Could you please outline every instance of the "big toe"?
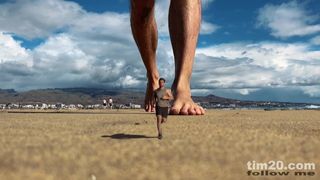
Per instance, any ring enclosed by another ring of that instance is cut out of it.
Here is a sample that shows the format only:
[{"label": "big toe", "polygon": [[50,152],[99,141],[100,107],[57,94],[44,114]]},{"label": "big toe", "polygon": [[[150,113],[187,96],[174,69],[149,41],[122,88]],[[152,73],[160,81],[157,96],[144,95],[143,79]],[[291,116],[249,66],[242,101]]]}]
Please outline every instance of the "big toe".
[{"label": "big toe", "polygon": [[180,111],[178,108],[171,108],[170,110],[170,114],[173,115],[179,115]]},{"label": "big toe", "polygon": [[179,115],[180,114],[181,106],[182,105],[173,105],[170,109],[170,114],[175,115]]},{"label": "big toe", "polygon": [[180,114],[185,115],[189,115],[189,109],[191,108],[190,104],[185,104],[182,108],[180,112]]}]

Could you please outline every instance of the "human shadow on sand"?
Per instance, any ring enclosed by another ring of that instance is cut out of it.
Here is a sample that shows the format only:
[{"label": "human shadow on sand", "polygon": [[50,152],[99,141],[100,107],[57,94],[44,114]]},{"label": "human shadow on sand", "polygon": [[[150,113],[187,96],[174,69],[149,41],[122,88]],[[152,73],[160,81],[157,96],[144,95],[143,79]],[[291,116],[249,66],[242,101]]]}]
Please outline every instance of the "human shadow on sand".
[{"label": "human shadow on sand", "polygon": [[119,134],[107,135],[103,135],[100,137],[105,138],[120,139],[132,139],[147,138],[157,138],[157,136],[148,136],[135,134],[131,134],[117,133]]}]

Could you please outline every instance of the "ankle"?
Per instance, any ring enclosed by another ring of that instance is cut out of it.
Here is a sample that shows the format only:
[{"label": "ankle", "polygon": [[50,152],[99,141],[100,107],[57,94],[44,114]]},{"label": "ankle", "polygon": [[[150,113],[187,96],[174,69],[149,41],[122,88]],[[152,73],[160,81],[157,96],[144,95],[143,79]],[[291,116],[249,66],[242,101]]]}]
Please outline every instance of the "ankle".
[{"label": "ankle", "polygon": [[173,83],[171,88],[173,92],[175,95],[180,94],[190,95],[191,97],[190,82],[188,80],[184,80],[176,81],[175,79],[174,83]]},{"label": "ankle", "polygon": [[148,81],[152,83],[158,83],[158,81],[160,77],[158,72],[153,73],[149,73],[149,71],[146,76],[147,76]]}]

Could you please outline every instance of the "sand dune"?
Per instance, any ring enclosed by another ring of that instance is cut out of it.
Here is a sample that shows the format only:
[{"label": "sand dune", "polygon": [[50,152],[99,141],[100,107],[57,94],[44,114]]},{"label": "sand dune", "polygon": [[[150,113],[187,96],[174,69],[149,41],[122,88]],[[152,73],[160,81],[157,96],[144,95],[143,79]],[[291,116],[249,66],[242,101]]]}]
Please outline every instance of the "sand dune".
[{"label": "sand dune", "polygon": [[[164,136],[163,140],[158,140],[154,115],[146,113],[140,110],[108,110],[104,111],[80,111],[83,113],[14,113],[0,112],[0,179],[141,179],[254,179],[247,175],[247,161],[266,162],[270,160],[288,162],[311,162],[316,163],[315,175],[304,179],[319,179],[320,149],[320,111],[268,111],[246,110],[209,110],[205,116],[169,116],[168,122],[163,126]],[[285,178],[277,176],[269,179],[303,179],[295,176],[291,170],[289,175]]]}]

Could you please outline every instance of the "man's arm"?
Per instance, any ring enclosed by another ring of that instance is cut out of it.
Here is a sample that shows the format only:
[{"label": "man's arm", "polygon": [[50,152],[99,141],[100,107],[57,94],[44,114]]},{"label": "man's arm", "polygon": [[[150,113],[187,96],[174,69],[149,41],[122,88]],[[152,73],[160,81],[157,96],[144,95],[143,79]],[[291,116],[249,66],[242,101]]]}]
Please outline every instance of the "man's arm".
[{"label": "man's arm", "polygon": [[170,100],[174,99],[172,93],[170,92],[172,91],[168,89],[167,88],[166,93],[162,98],[162,99],[166,100]]}]

